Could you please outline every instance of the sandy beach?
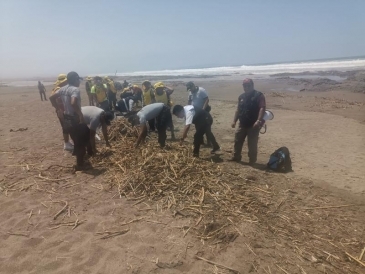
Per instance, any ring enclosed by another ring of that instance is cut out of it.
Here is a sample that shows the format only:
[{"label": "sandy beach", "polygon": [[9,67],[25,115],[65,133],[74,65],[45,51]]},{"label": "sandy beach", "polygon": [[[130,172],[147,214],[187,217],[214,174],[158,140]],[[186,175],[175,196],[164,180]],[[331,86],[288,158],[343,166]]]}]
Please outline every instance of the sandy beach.
[{"label": "sandy beach", "polygon": [[[61,129],[54,110],[49,102],[41,101],[36,87],[0,87],[0,121],[2,125],[0,132],[0,273],[235,273],[345,273],[364,273],[365,267],[348,255],[358,258],[365,245],[365,172],[365,101],[363,72],[358,72],[342,82],[299,80],[286,75],[255,80],[255,88],[265,94],[268,109],[274,112],[275,119],[267,122],[267,133],[260,135],[258,163],[254,168],[244,164],[228,162],[233,148],[234,130],[230,126],[235,110],[237,98],[242,92],[242,80],[224,80],[213,78],[194,79],[195,83],[208,91],[214,120],[213,131],[224,153],[215,164],[240,176],[241,180],[231,184],[241,184],[252,190],[249,195],[263,204],[255,218],[230,225],[237,231],[237,237],[229,241],[210,241],[197,238],[192,228],[197,221],[189,216],[176,215],[169,210],[158,209],[153,201],[148,199],[138,205],[135,200],[119,196],[116,189],[108,188],[104,172],[98,168],[73,174],[70,168],[75,161],[71,154],[63,150]],[[291,152],[294,172],[286,174],[267,173],[265,166],[271,153],[281,146],[287,146]],[[175,103],[185,104],[188,95],[181,79],[165,81],[174,87],[173,99]],[[104,231],[119,231],[118,236],[102,239]],[[174,119],[178,137],[184,122]],[[81,83],[82,105],[87,103],[86,91]],[[209,149],[203,149],[202,158],[210,161]],[[243,154],[243,161],[248,162],[246,145]],[[113,153],[124,153],[114,146]],[[48,97],[52,87],[46,85]],[[66,204],[69,211],[61,211]],[[187,140],[192,143],[192,132]],[[100,141],[99,147],[106,146]],[[139,79],[131,80],[139,84]]]}]

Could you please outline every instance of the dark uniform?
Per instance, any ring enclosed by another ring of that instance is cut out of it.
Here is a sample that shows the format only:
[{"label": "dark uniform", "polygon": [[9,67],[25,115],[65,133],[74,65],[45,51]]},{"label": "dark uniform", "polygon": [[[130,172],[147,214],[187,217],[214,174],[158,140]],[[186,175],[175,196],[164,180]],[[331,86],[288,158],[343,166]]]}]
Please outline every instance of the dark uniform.
[{"label": "dark uniform", "polygon": [[258,142],[260,127],[252,127],[258,119],[260,109],[265,106],[265,98],[263,94],[258,91],[254,90],[249,93],[244,93],[239,96],[238,101],[238,112],[239,126],[235,133],[234,156],[234,160],[241,161],[241,154],[244,142],[247,136],[248,142],[248,155],[250,163],[255,163],[257,159]]}]

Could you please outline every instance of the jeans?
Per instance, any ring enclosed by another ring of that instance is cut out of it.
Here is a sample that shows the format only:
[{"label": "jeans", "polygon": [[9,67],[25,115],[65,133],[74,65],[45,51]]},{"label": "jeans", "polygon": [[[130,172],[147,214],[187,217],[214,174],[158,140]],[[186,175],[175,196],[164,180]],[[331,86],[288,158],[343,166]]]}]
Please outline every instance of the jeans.
[{"label": "jeans", "polygon": [[238,129],[237,129],[235,134],[234,149],[234,158],[237,160],[241,160],[242,156],[241,155],[244,142],[247,136],[249,162],[254,164],[257,160],[258,146],[258,141],[260,128],[259,127],[255,128],[251,127],[252,128],[245,128],[240,125],[239,125]]},{"label": "jeans", "polygon": [[212,116],[208,113],[207,112],[208,116],[203,117],[197,121],[195,121],[196,132],[194,136],[194,149],[193,151],[194,155],[199,156],[200,146],[203,142],[204,134],[208,137],[207,138],[211,143],[213,147],[213,150],[218,149],[219,149],[219,145],[216,141],[215,137],[212,132],[211,129],[213,122]]},{"label": "jeans", "polygon": [[156,122],[155,119],[150,120],[148,122],[150,131],[155,131],[156,128],[155,125]]}]

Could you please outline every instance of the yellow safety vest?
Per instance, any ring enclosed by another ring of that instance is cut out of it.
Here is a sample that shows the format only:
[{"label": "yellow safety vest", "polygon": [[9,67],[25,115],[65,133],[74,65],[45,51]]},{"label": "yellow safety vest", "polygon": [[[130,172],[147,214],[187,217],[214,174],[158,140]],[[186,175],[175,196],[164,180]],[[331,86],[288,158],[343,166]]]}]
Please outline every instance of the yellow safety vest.
[{"label": "yellow safety vest", "polygon": [[151,88],[146,91],[143,91],[143,95],[144,105],[148,105],[152,103],[152,94],[154,94],[154,90]]},{"label": "yellow safety vest", "polygon": [[164,91],[162,95],[158,95],[156,92],[155,95],[156,102],[161,103],[165,103],[163,104],[168,105],[169,103],[168,97],[165,91]]}]

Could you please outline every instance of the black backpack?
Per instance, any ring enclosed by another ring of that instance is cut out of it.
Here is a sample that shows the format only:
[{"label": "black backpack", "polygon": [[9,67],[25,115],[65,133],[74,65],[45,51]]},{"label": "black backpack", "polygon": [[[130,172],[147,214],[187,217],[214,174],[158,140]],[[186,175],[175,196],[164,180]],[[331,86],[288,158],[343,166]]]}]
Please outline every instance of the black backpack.
[{"label": "black backpack", "polygon": [[271,154],[269,161],[266,166],[271,170],[279,172],[288,172],[292,171],[292,163],[291,161],[289,149],[286,147],[281,147]]}]

